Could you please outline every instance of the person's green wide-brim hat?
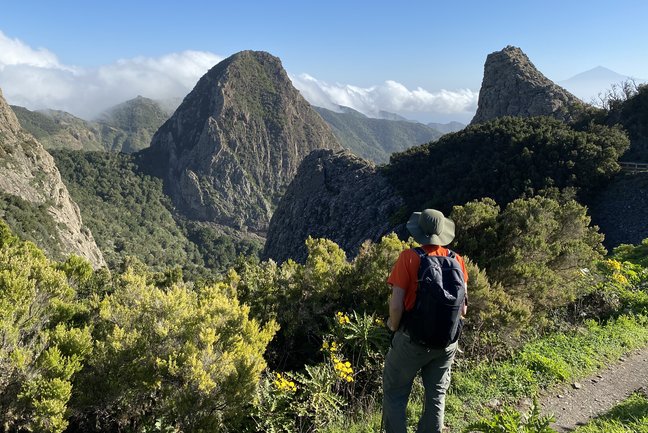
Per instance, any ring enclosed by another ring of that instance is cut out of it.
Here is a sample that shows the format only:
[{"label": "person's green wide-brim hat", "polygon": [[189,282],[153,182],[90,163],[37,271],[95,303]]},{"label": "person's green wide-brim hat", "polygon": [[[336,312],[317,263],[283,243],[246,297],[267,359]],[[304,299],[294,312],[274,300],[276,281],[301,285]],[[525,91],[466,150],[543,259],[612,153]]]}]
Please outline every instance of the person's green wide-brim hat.
[{"label": "person's green wide-brim hat", "polygon": [[409,232],[416,241],[421,244],[428,244],[444,246],[452,242],[455,236],[455,225],[453,221],[445,217],[442,212],[434,209],[426,209],[421,212],[414,212],[411,216],[406,226]]}]

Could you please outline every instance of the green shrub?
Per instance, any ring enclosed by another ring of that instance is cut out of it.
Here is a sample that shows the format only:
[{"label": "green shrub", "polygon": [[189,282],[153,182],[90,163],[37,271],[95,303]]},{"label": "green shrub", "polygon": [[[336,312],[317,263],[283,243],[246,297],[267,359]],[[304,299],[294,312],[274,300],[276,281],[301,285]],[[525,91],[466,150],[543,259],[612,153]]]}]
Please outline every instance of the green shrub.
[{"label": "green shrub", "polygon": [[512,321],[495,311],[488,312],[482,307],[479,313],[488,319],[489,314],[494,314],[495,327],[505,326],[507,322],[517,324],[516,332],[528,331],[528,319],[533,316],[533,324],[536,329],[548,324],[547,315],[554,309],[568,304],[586,293],[589,281],[584,272],[605,252],[601,244],[603,237],[594,227],[589,226],[590,220],[584,207],[573,200],[537,196],[527,199],[517,199],[508,204],[502,212],[491,198],[472,202],[454,208],[451,217],[460,228],[453,245],[459,251],[476,261],[480,268],[486,271],[490,284],[485,278],[478,275],[472,279],[477,282],[477,293],[501,299],[512,298],[508,303],[515,313],[510,317]]},{"label": "green shrub", "polygon": [[92,352],[92,341],[89,327],[83,324],[74,324],[72,320],[80,308],[76,300],[76,293],[67,283],[66,275],[57,269],[32,242],[21,242],[0,220],[0,419],[4,427],[16,431],[22,429],[45,432],[62,432],[67,427],[68,405],[71,394],[73,379],[82,367],[85,359]]},{"label": "green shrub", "polygon": [[96,302],[95,350],[79,377],[73,401],[82,414],[76,422],[87,431],[128,428],[153,428],[159,420],[166,420],[181,431],[217,431],[237,425],[248,409],[265,363],[262,354],[277,328],[273,321],[263,326],[248,318],[249,308],[239,304],[230,285],[220,283],[193,291],[182,285],[174,285],[165,290],[147,284],[146,277],[129,271],[123,275],[115,292]]}]

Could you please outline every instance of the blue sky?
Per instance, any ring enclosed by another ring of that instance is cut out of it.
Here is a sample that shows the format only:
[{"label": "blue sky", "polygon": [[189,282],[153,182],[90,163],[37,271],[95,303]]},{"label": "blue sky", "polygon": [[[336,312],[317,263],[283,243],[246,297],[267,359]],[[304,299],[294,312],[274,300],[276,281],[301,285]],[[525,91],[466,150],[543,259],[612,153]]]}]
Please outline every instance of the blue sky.
[{"label": "blue sky", "polygon": [[[80,101],[65,102],[65,97],[78,99],[86,95],[98,111],[100,104],[98,86],[119,85],[119,77],[129,76],[122,92],[106,91],[106,95],[127,96],[126,87],[133,95],[157,92],[149,82],[137,93],[135,75],[146,75],[146,80],[156,80],[150,68],[143,72],[143,64],[157,61],[157,72],[173,61],[181,80],[168,73],[159,82],[176,81],[176,86],[160,95],[164,97],[191,85],[211,64],[243,49],[265,50],[279,57],[294,81],[305,80],[302,87],[315,86],[337,102],[354,103],[368,111],[358,100],[418,116],[428,108],[430,117],[458,117],[473,109],[487,54],[509,45],[519,46],[546,76],[557,82],[600,65],[629,76],[648,79],[648,2],[623,0],[618,2],[569,0],[520,1],[412,1],[396,2],[355,0],[339,1],[181,1],[18,1],[3,2],[0,18],[0,50],[0,86],[9,101],[37,108],[37,101],[45,101],[86,117],[94,113],[79,113]],[[37,68],[55,68],[58,75],[37,75]],[[409,98],[407,104],[389,103],[388,98]],[[136,72],[126,71],[127,64],[138,63]],[[20,86],[22,76],[32,78],[28,85]],[[37,85],[59,87],[36,92]],[[38,55],[50,58],[47,62],[34,60]],[[71,90],[77,80],[84,90]],[[179,64],[191,63],[191,71]],[[105,104],[114,102],[104,95]],[[62,70],[73,74],[64,78]],[[105,78],[117,69],[119,74]]]}]

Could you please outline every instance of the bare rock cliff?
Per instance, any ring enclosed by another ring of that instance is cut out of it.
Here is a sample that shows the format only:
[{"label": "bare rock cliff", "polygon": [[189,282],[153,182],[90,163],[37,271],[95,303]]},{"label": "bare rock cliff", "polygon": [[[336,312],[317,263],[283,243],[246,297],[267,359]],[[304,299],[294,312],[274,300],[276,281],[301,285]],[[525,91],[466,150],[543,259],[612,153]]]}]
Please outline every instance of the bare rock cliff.
[{"label": "bare rock cliff", "polygon": [[566,121],[570,121],[583,105],[582,101],[544,76],[533,64],[521,49],[513,46],[508,46],[502,50],[488,55],[484,67],[484,75],[478,101],[478,109],[471,123],[474,124],[484,122],[502,116],[519,116],[523,117],[538,116],[549,116]]},{"label": "bare rock cliff", "polygon": [[236,54],[218,64],[205,74],[167,122],[156,132],[150,148],[142,153],[144,164],[155,174],[164,179],[165,187],[179,210],[190,218],[210,222],[244,232],[265,236],[271,216],[286,188],[293,178],[303,158],[313,150],[322,148],[337,149],[341,147],[328,126],[292,85],[279,59],[265,52],[245,51]]},{"label": "bare rock cliff", "polygon": [[52,157],[34,137],[23,131],[14,113],[3,97],[0,90],[0,192],[16,196],[30,203],[45,206],[48,213],[57,224],[57,233],[52,233],[52,237],[58,237],[61,251],[66,254],[74,254],[84,257],[96,267],[105,266],[104,259],[93,238],[90,230],[83,226],[78,206],[73,202]]},{"label": "bare rock cliff", "polygon": [[299,261],[305,260],[307,253],[304,240],[309,236],[330,239],[342,247],[349,256],[355,256],[363,242],[368,239],[376,241],[391,229],[390,216],[403,206],[403,202],[399,195],[383,176],[378,173],[375,166],[370,162],[360,158],[347,151],[318,150],[311,153],[304,160],[272,218],[263,255],[281,262],[289,258]]}]

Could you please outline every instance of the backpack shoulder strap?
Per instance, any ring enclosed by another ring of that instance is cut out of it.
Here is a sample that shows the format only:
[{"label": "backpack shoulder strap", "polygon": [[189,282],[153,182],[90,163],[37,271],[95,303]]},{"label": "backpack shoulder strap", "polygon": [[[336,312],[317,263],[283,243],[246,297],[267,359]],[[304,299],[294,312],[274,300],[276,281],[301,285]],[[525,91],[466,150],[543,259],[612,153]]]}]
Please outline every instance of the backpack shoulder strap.
[{"label": "backpack shoulder strap", "polygon": [[417,247],[412,249],[418,254],[419,258],[422,258],[428,255],[422,247]]}]

